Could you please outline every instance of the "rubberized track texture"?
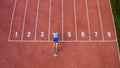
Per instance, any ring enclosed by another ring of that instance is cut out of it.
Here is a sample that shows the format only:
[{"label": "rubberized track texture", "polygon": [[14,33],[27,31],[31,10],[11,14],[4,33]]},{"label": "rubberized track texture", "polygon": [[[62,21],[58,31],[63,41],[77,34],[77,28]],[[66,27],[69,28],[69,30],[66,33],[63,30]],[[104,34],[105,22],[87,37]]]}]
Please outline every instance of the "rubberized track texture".
[{"label": "rubberized track texture", "polygon": [[[116,39],[116,35],[112,13],[110,2],[109,0],[0,0],[0,68],[120,68],[120,60],[118,48],[118,44]],[[53,44],[53,33],[58,31],[59,35],[58,52],[58,56],[53,56],[54,51]]]}]

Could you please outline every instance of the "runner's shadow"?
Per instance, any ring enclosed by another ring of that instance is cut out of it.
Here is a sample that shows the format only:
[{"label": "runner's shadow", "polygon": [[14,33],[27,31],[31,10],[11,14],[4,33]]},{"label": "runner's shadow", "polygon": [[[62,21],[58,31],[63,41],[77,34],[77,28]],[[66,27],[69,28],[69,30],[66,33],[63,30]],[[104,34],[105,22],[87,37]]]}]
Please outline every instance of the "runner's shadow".
[{"label": "runner's shadow", "polygon": [[64,51],[63,50],[67,47],[63,44],[65,43],[59,43],[58,50],[58,52]]}]

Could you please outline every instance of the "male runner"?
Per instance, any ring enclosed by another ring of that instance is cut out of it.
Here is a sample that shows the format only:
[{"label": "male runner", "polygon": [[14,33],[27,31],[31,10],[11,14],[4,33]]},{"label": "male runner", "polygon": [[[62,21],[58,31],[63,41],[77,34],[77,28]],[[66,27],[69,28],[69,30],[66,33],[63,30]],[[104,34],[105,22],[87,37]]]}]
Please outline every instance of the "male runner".
[{"label": "male runner", "polygon": [[58,56],[58,40],[59,42],[58,36],[58,32],[54,32],[53,35],[54,45],[53,43],[54,49],[54,56]]}]

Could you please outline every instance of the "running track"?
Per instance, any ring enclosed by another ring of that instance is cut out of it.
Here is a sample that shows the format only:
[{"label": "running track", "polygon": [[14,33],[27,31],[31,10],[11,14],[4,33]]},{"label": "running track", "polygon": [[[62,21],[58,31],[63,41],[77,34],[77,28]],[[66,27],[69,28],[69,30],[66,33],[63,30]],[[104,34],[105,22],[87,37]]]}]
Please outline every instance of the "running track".
[{"label": "running track", "polygon": [[[113,20],[111,8],[109,0],[8,0],[1,0],[0,3],[0,37],[1,35],[0,42],[0,68],[120,68],[120,61],[118,49],[118,46],[116,38],[116,34],[114,24],[114,20]],[[52,39],[52,33],[56,31],[59,32],[59,41],[60,39],[59,48],[59,54],[58,58],[53,56]]]}]

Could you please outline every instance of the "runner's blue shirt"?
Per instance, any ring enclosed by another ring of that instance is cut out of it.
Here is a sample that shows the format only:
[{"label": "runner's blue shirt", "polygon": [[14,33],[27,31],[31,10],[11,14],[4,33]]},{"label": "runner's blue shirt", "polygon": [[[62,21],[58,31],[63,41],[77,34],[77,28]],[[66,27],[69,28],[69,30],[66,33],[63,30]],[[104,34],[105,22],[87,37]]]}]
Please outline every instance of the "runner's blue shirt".
[{"label": "runner's blue shirt", "polygon": [[58,32],[54,32],[53,35],[54,38],[58,38]]}]

